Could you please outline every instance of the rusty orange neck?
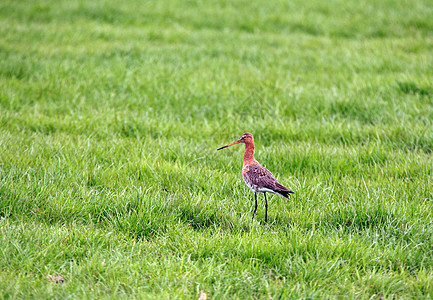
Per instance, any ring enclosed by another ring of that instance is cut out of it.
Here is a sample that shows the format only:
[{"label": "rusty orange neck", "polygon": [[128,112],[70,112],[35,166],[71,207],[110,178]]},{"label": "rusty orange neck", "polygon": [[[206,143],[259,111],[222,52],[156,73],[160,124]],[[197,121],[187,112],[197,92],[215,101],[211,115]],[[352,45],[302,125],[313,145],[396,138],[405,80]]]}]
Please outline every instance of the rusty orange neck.
[{"label": "rusty orange neck", "polygon": [[244,161],[244,165],[252,165],[257,164],[257,162],[254,157],[254,147],[255,149],[254,143],[246,143],[245,146]]}]

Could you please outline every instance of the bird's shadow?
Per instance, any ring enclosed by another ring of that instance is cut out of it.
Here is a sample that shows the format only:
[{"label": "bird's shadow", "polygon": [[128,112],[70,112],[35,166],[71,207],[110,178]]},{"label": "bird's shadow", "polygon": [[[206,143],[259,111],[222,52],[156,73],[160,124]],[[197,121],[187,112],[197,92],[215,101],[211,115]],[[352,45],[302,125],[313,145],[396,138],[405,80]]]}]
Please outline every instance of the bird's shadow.
[{"label": "bird's shadow", "polygon": [[[297,224],[294,219],[288,216],[284,216],[276,215],[278,216],[273,216],[269,217],[268,215],[268,222],[262,224],[268,225],[274,227],[285,228],[289,229],[294,227]],[[263,221],[264,223],[264,218]]]}]

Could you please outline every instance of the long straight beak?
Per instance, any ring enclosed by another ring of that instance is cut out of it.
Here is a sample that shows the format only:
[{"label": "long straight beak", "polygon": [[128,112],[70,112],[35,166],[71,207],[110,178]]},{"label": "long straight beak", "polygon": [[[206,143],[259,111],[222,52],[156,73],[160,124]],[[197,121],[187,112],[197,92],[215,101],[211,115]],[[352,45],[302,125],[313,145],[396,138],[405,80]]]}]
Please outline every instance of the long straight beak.
[{"label": "long straight beak", "polygon": [[218,148],[217,151],[231,146],[236,144],[240,143],[240,140],[238,140],[234,142],[225,146]]}]

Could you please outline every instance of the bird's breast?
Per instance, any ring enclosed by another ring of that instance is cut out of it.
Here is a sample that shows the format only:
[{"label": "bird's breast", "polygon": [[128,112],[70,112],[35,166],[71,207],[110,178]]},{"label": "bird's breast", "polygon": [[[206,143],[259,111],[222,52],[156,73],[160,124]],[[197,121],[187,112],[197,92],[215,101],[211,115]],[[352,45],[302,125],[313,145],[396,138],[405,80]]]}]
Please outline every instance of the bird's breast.
[{"label": "bird's breast", "polygon": [[254,192],[257,192],[258,190],[258,186],[252,183],[247,176],[243,176],[244,181],[249,188]]},{"label": "bird's breast", "polygon": [[245,176],[246,174],[249,170],[249,165],[244,165],[242,169],[242,175],[245,180]]},{"label": "bird's breast", "polygon": [[244,165],[242,169],[242,176],[244,181],[249,188],[254,192],[258,192],[258,186],[252,182],[250,178],[245,174],[250,171],[250,169],[249,165]]}]

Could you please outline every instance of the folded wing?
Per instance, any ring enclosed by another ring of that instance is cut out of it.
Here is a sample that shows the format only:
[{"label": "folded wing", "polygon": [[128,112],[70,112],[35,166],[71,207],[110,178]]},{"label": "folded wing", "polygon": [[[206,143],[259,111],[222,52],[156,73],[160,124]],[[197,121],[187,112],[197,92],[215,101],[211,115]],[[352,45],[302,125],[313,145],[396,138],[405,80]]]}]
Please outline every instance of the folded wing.
[{"label": "folded wing", "polygon": [[274,193],[279,194],[286,198],[289,198],[289,194],[293,194],[294,192],[285,187],[278,182],[271,172],[264,167],[258,164],[259,165],[249,166],[249,170],[245,174],[245,180],[249,181],[253,185],[257,186],[259,191],[261,190]]}]

